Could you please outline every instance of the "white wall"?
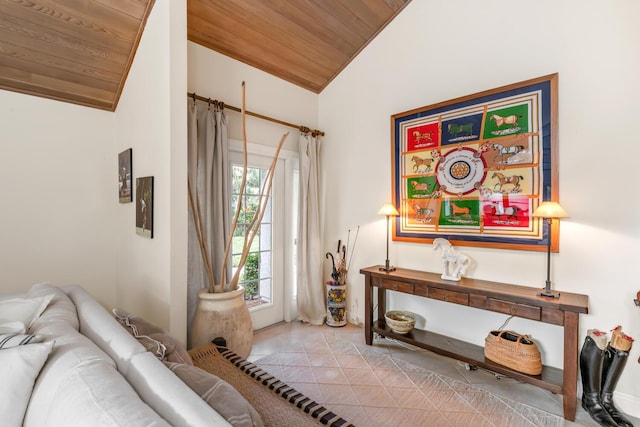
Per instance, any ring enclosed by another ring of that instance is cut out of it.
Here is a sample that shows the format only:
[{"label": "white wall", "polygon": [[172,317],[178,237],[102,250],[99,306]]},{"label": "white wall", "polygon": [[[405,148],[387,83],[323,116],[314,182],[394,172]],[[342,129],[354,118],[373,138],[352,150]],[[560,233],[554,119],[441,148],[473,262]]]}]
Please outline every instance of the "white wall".
[{"label": "white wall", "polygon": [[[128,148],[133,148],[133,178],[154,176],[154,236],[151,240],[135,233],[135,203],[121,204],[116,208],[117,262],[117,305],[167,329],[182,342],[186,342],[186,114],[185,106],[186,82],[186,2],[173,0],[160,0],[155,3],[146,26],[116,112],[115,148],[111,154],[115,162],[118,153]],[[112,173],[114,180],[116,171],[114,167]]]},{"label": "white wall", "polygon": [[[413,1],[320,95],[320,127],[328,133],[323,153],[326,187],[340,190],[327,192],[325,245],[329,250],[337,239],[346,239],[347,230],[362,226],[349,277],[349,306],[352,318],[363,319],[363,281],[359,268],[385,263],[385,218],[375,215],[381,205],[391,200],[390,115],[415,108],[555,72],[559,72],[559,200],[572,217],[561,224],[560,253],[552,255],[552,286],[562,291],[588,294],[590,314],[580,316],[580,347],[589,327],[608,331],[620,323],[626,333],[640,340],[640,309],[633,305],[634,294],[640,288],[635,267],[640,259],[640,204],[636,198],[637,164],[640,148],[634,128],[640,109],[634,96],[640,92],[640,57],[638,53],[640,3],[630,0],[611,2],[557,1],[519,2],[495,0],[490,3],[458,0],[445,2]],[[487,332],[500,326],[507,316],[406,296],[392,297],[391,307],[413,310],[426,318],[426,327],[482,345]],[[469,276],[508,283],[543,287],[546,273],[546,253],[468,248],[460,248],[478,263]],[[545,364],[562,366],[562,329],[532,321],[513,320],[508,327],[531,335],[540,343]],[[440,272],[440,257],[430,245],[391,242],[390,261],[401,267]],[[616,400],[626,412],[640,417],[640,366],[637,362],[640,346],[634,347],[617,389]]]},{"label": "white wall", "polygon": [[[238,108],[242,107],[242,81],[246,83],[246,110],[268,116],[297,125],[303,125],[313,129],[317,128],[318,116],[318,95],[238,61],[188,41],[188,91],[205,97],[219,100]],[[288,131],[289,135],[284,146],[288,150],[297,151],[299,132],[295,129],[246,115],[247,137],[249,141],[268,146],[277,146],[283,134]],[[229,126],[229,134],[231,138],[242,140],[241,114],[231,110],[226,110]]]},{"label": "white wall", "polygon": [[[115,113],[0,90],[0,177],[5,184],[1,192],[3,209],[0,213],[0,269],[1,275],[0,292],[26,291],[34,282],[49,281],[57,285],[81,284],[106,307],[120,307],[154,322],[186,343],[186,114],[186,0],[158,0],[153,7]],[[135,234],[135,203],[119,204],[117,194],[117,154],[128,148],[133,148],[133,177],[155,176],[154,239],[146,239]]]},{"label": "white wall", "polygon": [[114,169],[116,165],[112,149],[114,117],[108,112],[0,90],[0,180],[3,184],[0,193],[0,293],[27,291],[33,284],[45,281],[58,285],[81,284],[101,302],[110,305],[115,303],[115,270],[114,205],[117,201],[117,183]]}]

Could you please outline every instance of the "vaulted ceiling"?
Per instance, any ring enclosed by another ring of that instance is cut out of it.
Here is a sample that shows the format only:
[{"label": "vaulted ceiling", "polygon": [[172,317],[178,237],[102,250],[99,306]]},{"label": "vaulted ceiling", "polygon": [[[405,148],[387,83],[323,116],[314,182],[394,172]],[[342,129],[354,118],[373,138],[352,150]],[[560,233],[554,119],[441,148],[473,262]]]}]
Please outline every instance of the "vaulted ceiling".
[{"label": "vaulted ceiling", "polygon": [[199,0],[188,0],[188,36],[189,40],[250,65],[314,92],[319,93],[402,9],[411,0]]},{"label": "vaulted ceiling", "polygon": [[[155,0],[0,0],[0,88],[92,107],[113,111],[116,107],[145,25]],[[319,93],[411,0],[187,0],[188,38],[192,41],[314,92]]]},{"label": "vaulted ceiling", "polygon": [[107,110],[115,110],[147,18],[155,0],[0,0],[0,88]]}]

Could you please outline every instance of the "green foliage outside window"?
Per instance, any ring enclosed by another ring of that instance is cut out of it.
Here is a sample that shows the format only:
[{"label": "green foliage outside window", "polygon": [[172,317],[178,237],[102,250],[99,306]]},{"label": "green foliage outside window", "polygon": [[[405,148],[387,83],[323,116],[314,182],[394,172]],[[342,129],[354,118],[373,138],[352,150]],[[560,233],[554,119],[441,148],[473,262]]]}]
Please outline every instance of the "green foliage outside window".
[{"label": "green foliage outside window", "polygon": [[[260,196],[261,184],[265,178],[266,170],[248,167],[247,169],[246,184],[237,226],[234,232],[232,244],[233,262],[234,269],[238,265],[244,242],[244,238],[248,225],[253,219],[260,202]],[[245,299],[252,299],[259,293],[260,275],[260,230],[253,241],[242,272],[239,282],[245,289]],[[243,168],[239,166],[234,166],[232,173],[232,205],[234,209],[237,204],[239,191],[242,180],[242,172]]]},{"label": "green foliage outside window", "polygon": [[250,253],[247,257],[244,274],[245,288],[245,293],[247,297],[251,298],[256,295],[258,291],[259,279],[259,253]]}]

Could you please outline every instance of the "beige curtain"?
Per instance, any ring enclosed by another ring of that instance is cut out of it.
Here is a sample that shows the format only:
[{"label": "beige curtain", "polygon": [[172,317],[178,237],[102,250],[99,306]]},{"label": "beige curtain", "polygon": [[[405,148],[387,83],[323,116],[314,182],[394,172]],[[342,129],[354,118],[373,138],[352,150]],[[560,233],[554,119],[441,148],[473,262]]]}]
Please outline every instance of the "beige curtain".
[{"label": "beige curtain", "polygon": [[[188,176],[190,188],[190,198],[199,209],[206,237],[205,242],[211,262],[214,280],[219,280],[224,259],[224,245],[228,237],[231,222],[230,201],[228,142],[228,134],[226,117],[223,111],[214,105],[188,99]],[[197,295],[200,290],[209,286],[209,280],[205,269],[196,231],[193,212],[190,206],[189,211],[188,248],[188,333],[198,299]],[[231,278],[231,266],[228,262],[226,276]]]},{"label": "beige curtain", "polygon": [[297,261],[297,308],[299,320],[315,325],[322,325],[326,316],[326,297],[322,265],[323,260],[321,206],[320,201],[321,194],[320,187],[320,152],[321,142],[319,138],[306,134],[301,134],[299,142],[299,159],[300,163],[299,174],[300,191],[299,196],[298,252]]}]

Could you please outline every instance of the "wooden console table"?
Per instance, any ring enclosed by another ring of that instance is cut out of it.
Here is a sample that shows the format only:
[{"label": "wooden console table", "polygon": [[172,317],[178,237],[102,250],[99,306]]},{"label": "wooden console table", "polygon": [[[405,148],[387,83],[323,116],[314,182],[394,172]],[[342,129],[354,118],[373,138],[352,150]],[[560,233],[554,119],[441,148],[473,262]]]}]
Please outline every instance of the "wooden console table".
[{"label": "wooden console table", "polygon": [[[365,340],[368,345],[372,345],[374,332],[468,363],[563,395],[564,419],[575,421],[577,395],[579,313],[588,313],[588,295],[560,292],[560,298],[536,296],[537,288],[464,278],[457,282],[442,280],[439,274],[399,268],[392,272],[379,271],[379,265],[359,270],[365,277]],[[563,369],[544,366],[541,375],[532,376],[515,371],[484,358],[484,347],[416,328],[404,335],[395,333],[385,324],[386,290],[399,292],[511,315],[564,327],[564,356]],[[378,289],[378,299],[377,322],[373,318],[373,287]]]}]

